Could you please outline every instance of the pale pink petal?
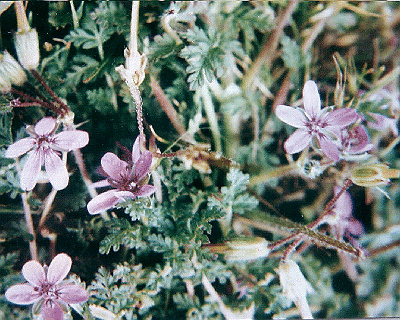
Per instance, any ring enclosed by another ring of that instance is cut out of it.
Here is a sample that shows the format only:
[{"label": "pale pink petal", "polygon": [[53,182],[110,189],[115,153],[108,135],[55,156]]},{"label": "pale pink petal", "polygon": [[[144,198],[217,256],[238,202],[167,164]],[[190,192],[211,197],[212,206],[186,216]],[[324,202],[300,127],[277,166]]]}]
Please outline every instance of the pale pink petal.
[{"label": "pale pink petal", "polygon": [[155,192],[156,191],[156,187],[152,185],[144,185],[139,188],[140,189],[136,192],[136,196],[138,197],[142,197],[149,196]]},{"label": "pale pink petal", "polygon": [[363,126],[361,125],[357,125],[350,133],[354,135],[353,141],[350,141],[350,146],[348,152],[352,153],[357,154],[369,151],[370,150],[374,147],[374,144],[370,143],[369,142],[369,137],[367,132]]},{"label": "pale pink petal", "polygon": [[323,153],[329,158],[334,161],[339,161],[340,159],[340,153],[337,146],[333,143],[331,139],[325,135],[321,135],[323,134],[317,136],[319,143]]},{"label": "pale pink petal", "polygon": [[20,185],[23,190],[27,190],[28,191],[32,190],[35,186],[37,182],[38,177],[43,161],[41,152],[37,150],[33,150],[30,154],[25,164],[21,174],[20,181]]},{"label": "pale pink petal", "polygon": [[303,88],[303,102],[304,108],[307,114],[313,118],[317,117],[319,115],[321,108],[321,102],[320,97],[316,83],[310,80],[305,83],[305,84]]},{"label": "pale pink petal", "polygon": [[356,111],[354,109],[346,108],[341,108],[343,109],[338,109],[331,112],[326,116],[325,121],[326,122],[328,126],[337,126],[344,127],[349,125],[356,121],[358,118]]},{"label": "pale pink petal", "polygon": [[33,286],[39,287],[46,279],[44,268],[42,266],[38,261],[34,260],[30,260],[24,264],[22,270],[23,277]]},{"label": "pale pink petal", "polygon": [[128,174],[127,171],[128,164],[124,161],[119,159],[115,154],[108,152],[102,157],[101,162],[101,166],[108,176],[115,180],[120,181]]},{"label": "pale pink petal", "polygon": [[95,188],[101,188],[110,186],[110,184],[108,180],[107,179],[103,179],[103,180],[98,181],[91,184],[90,187]]},{"label": "pale pink petal", "polygon": [[51,262],[48,269],[47,274],[47,278],[48,282],[52,285],[57,284],[63,280],[67,275],[71,269],[72,261],[70,257],[66,254],[62,253],[57,255],[56,255]]},{"label": "pale pink petal", "polygon": [[35,287],[30,284],[24,283],[26,284],[20,284],[12,286],[5,292],[5,296],[7,300],[13,303],[20,305],[26,305],[31,304],[38,300],[41,296],[35,288]]},{"label": "pale pink petal", "polygon": [[113,194],[119,199],[119,202],[123,201],[128,198],[129,199],[135,199],[136,197],[136,193],[133,193],[129,191],[117,191]]},{"label": "pale pink petal", "polygon": [[152,163],[152,153],[146,150],[142,153],[137,161],[134,166],[134,170],[133,179],[136,182],[138,182],[144,178],[148,173]]},{"label": "pale pink petal", "polygon": [[41,310],[41,314],[43,318],[43,320],[63,320],[64,318],[64,314],[62,308],[55,302],[51,300],[48,300],[42,304]]},{"label": "pale pink petal", "polygon": [[46,135],[48,135],[53,132],[53,131],[56,127],[56,121],[54,118],[50,117],[46,117],[44,118],[43,118],[39,121],[37,123],[34,130],[36,134],[41,136]]},{"label": "pale pink petal", "polygon": [[55,190],[61,190],[67,187],[69,180],[68,172],[64,163],[61,159],[53,149],[48,149],[45,154],[44,160],[47,177]]},{"label": "pale pink petal", "polygon": [[89,141],[89,136],[87,132],[79,130],[73,130],[75,131],[70,130],[72,131],[63,131],[55,135],[54,138],[53,145],[56,150],[65,151],[70,151],[72,150],[81,148],[87,145]]},{"label": "pale pink petal", "polygon": [[94,197],[87,205],[87,209],[90,214],[97,214],[101,212],[105,211],[111,208],[120,201],[120,198],[119,198],[115,196],[116,191],[114,190],[109,190]]},{"label": "pale pink petal", "polygon": [[140,136],[138,136],[135,141],[133,145],[132,152],[132,162],[135,163],[137,162],[139,158],[141,153],[140,148]]},{"label": "pale pink petal", "polygon": [[62,301],[68,304],[82,303],[88,300],[89,296],[88,292],[83,288],[78,285],[72,284],[66,284],[58,287],[59,297]]},{"label": "pale pink petal", "polygon": [[350,217],[350,218],[347,223],[346,227],[346,231],[348,231],[351,235],[358,236],[362,235],[365,232],[363,224],[359,221],[353,217]]},{"label": "pale pink petal", "polygon": [[[345,191],[337,200],[335,203],[335,205],[334,209],[337,215],[338,214],[341,218],[345,219],[349,218],[352,214],[353,210],[353,205],[351,196],[349,192]],[[341,188],[335,185],[334,190],[334,194],[336,195],[340,192]]]},{"label": "pale pink petal", "polygon": [[297,129],[284,143],[284,147],[287,153],[292,154],[297,153],[301,151],[307,147],[311,141],[312,135],[306,130],[301,129]]},{"label": "pale pink petal", "polygon": [[308,120],[304,113],[301,111],[295,108],[289,106],[283,105],[278,105],[275,112],[276,116],[282,121],[294,127],[299,128],[304,127]]},{"label": "pale pink petal", "polygon": [[32,149],[35,143],[36,139],[29,137],[28,138],[24,138],[17,141],[8,147],[8,148],[5,153],[5,157],[10,158],[15,158],[20,156]]}]

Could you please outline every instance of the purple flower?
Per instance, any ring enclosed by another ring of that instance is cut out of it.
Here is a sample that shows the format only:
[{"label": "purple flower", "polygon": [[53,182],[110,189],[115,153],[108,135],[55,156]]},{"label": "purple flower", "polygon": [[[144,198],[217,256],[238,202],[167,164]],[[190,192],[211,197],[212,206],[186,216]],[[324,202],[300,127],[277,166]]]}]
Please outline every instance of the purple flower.
[{"label": "purple flower", "polygon": [[355,110],[347,108],[343,108],[329,112],[327,107],[321,111],[321,102],[316,83],[313,81],[307,81],[304,86],[303,91],[303,96],[304,110],[284,105],[277,106],[275,113],[280,120],[298,129],[285,141],[284,145],[285,151],[291,154],[300,152],[308,146],[315,136],[324,154],[332,160],[337,161],[340,159],[340,153],[338,147],[332,139],[337,139],[340,133],[340,129],[345,127],[357,120],[357,115]]},{"label": "purple flower", "polygon": [[[349,237],[351,241],[353,236],[359,236],[364,233],[364,229],[362,223],[353,217],[352,213],[353,211],[353,207],[352,198],[349,192],[345,191],[337,200],[333,209],[336,214],[336,219],[335,217],[334,223],[329,223],[335,228],[337,237],[341,238],[344,236]],[[334,194],[336,195],[339,193],[341,188],[335,185],[334,190]]]},{"label": "purple flower", "polygon": [[72,264],[72,260],[68,255],[61,253],[54,258],[47,269],[47,273],[41,264],[35,260],[28,261],[22,268],[22,273],[28,283],[13,285],[6,291],[5,295],[6,299],[13,303],[21,305],[27,305],[35,303],[35,306],[40,307],[40,312],[44,320],[60,320],[64,319],[63,310],[67,309],[68,304],[82,303],[88,300],[89,294],[85,289],[75,284],[65,283],[61,283],[69,272]]},{"label": "purple flower", "polygon": [[155,192],[155,187],[151,185],[147,184],[149,171],[152,161],[152,153],[146,150],[142,151],[140,149],[139,136],[133,146],[131,164],[119,159],[115,154],[109,152],[104,155],[101,160],[101,164],[102,168],[107,175],[106,185],[116,188],[105,192],[95,197],[88,203],[87,208],[90,214],[96,214],[111,208],[116,204],[122,201],[126,198],[134,199],[138,197],[148,196]]},{"label": "purple flower", "polygon": [[21,139],[9,146],[4,155],[9,158],[15,158],[20,156],[29,151],[29,156],[25,164],[21,174],[20,181],[21,188],[28,191],[33,189],[37,182],[40,170],[44,164],[47,176],[52,186],[57,190],[64,189],[68,184],[69,179],[67,169],[65,164],[60,157],[60,152],[65,152],[84,147],[88,143],[89,139],[87,132],[79,130],[62,131],[62,132],[55,134],[57,127],[57,123],[55,119],[51,117],[45,117],[38,122],[35,126],[29,126],[27,130],[31,137]]},{"label": "purple flower", "polygon": [[344,153],[351,154],[360,154],[371,150],[375,146],[370,141],[368,134],[363,125],[358,125],[353,128],[349,131],[346,127],[341,130],[341,142],[342,148]]}]

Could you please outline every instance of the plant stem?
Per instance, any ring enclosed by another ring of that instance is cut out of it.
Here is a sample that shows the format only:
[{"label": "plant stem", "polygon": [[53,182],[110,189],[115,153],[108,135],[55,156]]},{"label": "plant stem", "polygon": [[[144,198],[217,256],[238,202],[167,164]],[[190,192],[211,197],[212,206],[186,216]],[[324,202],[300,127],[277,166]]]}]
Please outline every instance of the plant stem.
[{"label": "plant stem", "polygon": [[23,205],[25,221],[26,221],[26,225],[29,233],[33,238],[29,243],[30,253],[32,259],[34,260],[38,260],[37,248],[36,239],[32,217],[30,207],[28,201],[28,197],[26,192],[22,192],[21,195]]},{"label": "plant stem", "polygon": [[200,92],[203,102],[205,112],[209,123],[215,146],[215,151],[220,152],[222,152],[221,137],[218,124],[218,118],[213,105],[210,92],[207,84],[206,84],[201,87]]},{"label": "plant stem", "polygon": [[[30,206],[28,202],[28,197],[26,192],[25,191],[21,193],[21,195],[25,220],[28,231],[30,235],[32,235],[33,239],[29,242],[29,246],[31,259],[36,260],[38,260],[38,256],[36,240],[36,235],[34,230],[34,226],[31,211]],[[18,159],[16,159],[16,166],[19,176],[21,176],[21,168]]]},{"label": "plant stem", "polygon": [[51,209],[51,206],[57,193],[57,190],[53,188],[49,194],[46,198],[41,216],[38,227],[39,229],[43,226],[47,219],[47,217]]},{"label": "plant stem", "polygon": [[246,91],[250,89],[252,85],[253,81],[260,69],[264,63],[268,68],[272,62],[271,58],[276,50],[278,46],[280,38],[283,32],[284,27],[286,26],[289,20],[297,5],[298,0],[291,0],[285,9],[280,16],[276,18],[277,24],[275,28],[268,38],[263,47],[261,51],[251,66],[248,72],[244,75],[242,85],[243,90]]},{"label": "plant stem", "polygon": [[156,99],[167,116],[171,122],[173,126],[180,136],[182,136],[186,133],[186,129],[185,128],[182,124],[179,119],[178,114],[166,95],[157,81],[153,76],[150,76],[150,85],[153,93]]}]

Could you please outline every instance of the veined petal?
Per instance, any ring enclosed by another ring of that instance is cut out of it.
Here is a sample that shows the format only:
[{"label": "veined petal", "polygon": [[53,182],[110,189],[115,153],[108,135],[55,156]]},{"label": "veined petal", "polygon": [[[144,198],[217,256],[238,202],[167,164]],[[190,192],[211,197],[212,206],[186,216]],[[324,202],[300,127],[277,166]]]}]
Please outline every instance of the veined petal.
[{"label": "veined petal", "polygon": [[53,285],[57,284],[63,280],[67,275],[71,269],[72,261],[70,257],[66,254],[62,253],[54,257],[49,266],[47,273],[47,279],[49,283]]},{"label": "veined petal", "polygon": [[138,136],[135,141],[133,145],[132,152],[132,162],[135,163],[137,162],[139,158],[141,153],[140,148],[140,136]]},{"label": "veined petal", "polygon": [[46,279],[44,268],[42,266],[38,261],[34,260],[30,260],[24,264],[22,270],[23,277],[33,286],[39,287]]},{"label": "veined petal", "polygon": [[344,127],[349,125],[356,121],[358,119],[358,115],[354,109],[346,108],[341,108],[343,109],[338,109],[331,112],[326,116],[325,121],[329,126],[337,126]]},{"label": "veined petal", "polygon": [[59,320],[63,320],[64,318],[64,314],[62,309],[59,304],[55,302],[52,300],[48,300],[43,303],[41,309],[41,313],[43,320],[55,320],[55,319]]},{"label": "veined petal", "polygon": [[135,164],[134,167],[133,181],[137,182],[141,181],[148,173],[152,162],[152,153],[146,150],[147,151],[142,152],[139,158]]},{"label": "veined petal", "polygon": [[310,80],[305,83],[305,84],[303,88],[303,102],[306,113],[312,117],[316,117],[319,115],[321,108],[321,102],[320,97],[316,83]]},{"label": "veined petal", "polygon": [[81,148],[87,145],[89,141],[89,136],[87,132],[79,130],[72,130],[68,131],[63,131],[55,135],[53,145],[55,149],[62,151],[70,151],[72,150]]},{"label": "veined petal", "polygon": [[304,127],[308,120],[304,113],[301,111],[295,108],[289,106],[283,105],[278,105],[276,108],[275,113],[278,118],[282,121],[294,127],[299,128]]},{"label": "veined petal", "polygon": [[56,127],[56,121],[54,118],[50,117],[44,117],[46,118],[42,118],[40,121],[39,120],[35,126],[34,130],[36,134],[41,136],[46,135],[47,135],[53,132]]},{"label": "veined petal", "polygon": [[321,134],[323,135],[318,135],[317,138],[318,140],[323,153],[329,158],[334,161],[339,161],[340,159],[340,153],[337,146],[336,146],[328,136]]},{"label": "veined petal", "polygon": [[290,154],[298,153],[307,147],[311,141],[312,135],[306,130],[300,129],[298,129],[285,141],[284,146],[285,150]]},{"label": "veined petal", "polygon": [[82,303],[88,300],[89,296],[88,292],[83,288],[78,285],[72,284],[66,284],[58,287],[59,298],[63,301],[68,304]]},{"label": "veined petal", "polygon": [[47,177],[52,185],[56,190],[61,190],[67,187],[69,180],[68,172],[64,163],[58,155],[52,149],[48,149],[45,154],[44,160]]},{"label": "veined petal", "polygon": [[37,292],[39,291],[35,291],[35,287],[30,284],[24,283],[26,284],[19,284],[11,286],[5,293],[5,296],[7,300],[13,303],[20,305],[25,305],[32,304],[42,296]]},{"label": "veined petal", "polygon": [[109,190],[94,197],[87,205],[87,209],[90,214],[97,214],[101,212],[105,211],[113,207],[116,203],[120,202],[120,198],[116,197],[115,195],[116,191],[114,190]]},{"label": "veined petal", "polygon": [[119,159],[116,155],[110,152],[108,152],[102,157],[101,161],[101,165],[103,169],[106,173],[109,176],[113,179],[119,181],[128,174],[127,171],[128,163],[124,161]]},{"label": "veined petal", "polygon": [[42,153],[38,150],[34,150],[30,153],[29,157],[25,163],[24,167],[21,174],[20,181],[20,185],[23,190],[27,190],[28,191],[32,190],[35,186],[37,182],[38,176],[43,162],[42,157]]},{"label": "veined petal", "polygon": [[20,156],[32,149],[35,143],[36,139],[29,137],[28,138],[24,138],[17,141],[9,146],[5,153],[5,157],[10,158],[15,158]]},{"label": "veined petal", "polygon": [[138,197],[142,197],[149,196],[155,192],[156,191],[156,187],[152,185],[144,185],[139,188],[140,189],[136,192],[136,196]]}]

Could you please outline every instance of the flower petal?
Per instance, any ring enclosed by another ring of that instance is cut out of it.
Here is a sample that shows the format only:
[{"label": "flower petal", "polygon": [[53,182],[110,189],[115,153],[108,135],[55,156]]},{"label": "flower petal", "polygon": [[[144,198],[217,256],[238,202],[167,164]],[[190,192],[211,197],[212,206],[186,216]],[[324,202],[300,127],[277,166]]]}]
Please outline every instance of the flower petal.
[{"label": "flower petal", "polygon": [[5,157],[10,158],[15,158],[24,154],[34,147],[32,146],[34,146],[36,140],[34,138],[28,137],[30,138],[24,138],[17,141],[9,146],[5,153]]},{"label": "flower petal", "polygon": [[88,300],[89,296],[88,292],[83,288],[78,285],[72,284],[66,284],[58,287],[59,298],[63,301],[68,304],[80,303],[84,302]]},{"label": "flower petal", "polygon": [[35,287],[30,284],[24,283],[26,284],[20,284],[11,286],[5,293],[5,296],[7,300],[13,303],[20,305],[26,305],[31,304],[38,300],[41,296],[37,290],[35,292]]},{"label": "flower petal", "polygon": [[89,136],[87,132],[79,130],[73,130],[75,131],[69,130],[71,131],[63,131],[55,135],[53,145],[55,149],[62,151],[70,151],[72,150],[81,148],[87,145],[89,141]]},{"label": "flower petal", "polygon": [[35,186],[37,182],[38,177],[43,161],[42,156],[42,152],[38,150],[33,150],[30,154],[25,164],[21,174],[20,181],[20,185],[23,190],[27,190],[28,191],[32,190]]},{"label": "flower petal", "polygon": [[42,266],[38,261],[34,260],[30,260],[24,264],[22,270],[23,277],[33,286],[39,287],[46,279],[44,268]]},{"label": "flower petal", "polygon": [[110,152],[108,152],[102,157],[101,162],[101,166],[108,176],[115,180],[120,181],[124,177],[128,175],[127,171],[128,163],[124,161],[119,159],[116,155]]},{"label": "flower petal", "polygon": [[148,174],[152,161],[152,153],[146,150],[142,153],[137,161],[134,166],[134,170],[133,179],[136,183],[140,181]]},{"label": "flower petal", "polygon": [[325,120],[328,126],[337,126],[344,127],[349,125],[354,122],[358,119],[358,115],[354,109],[346,108],[341,108],[343,109],[338,109],[331,112],[326,116]]},{"label": "flower petal", "polygon": [[312,117],[316,117],[319,115],[321,108],[321,102],[320,97],[316,83],[310,80],[305,83],[305,84],[303,88],[303,103],[306,113]]},{"label": "flower petal", "polygon": [[322,134],[317,136],[319,143],[323,153],[329,158],[334,161],[339,161],[340,159],[340,153],[337,146],[336,146],[328,136]]},{"label": "flower petal", "polygon": [[275,112],[276,116],[282,121],[294,127],[299,128],[304,127],[307,122],[307,118],[303,112],[295,108],[289,106],[283,105],[278,105]]},{"label": "flower petal", "polygon": [[116,197],[115,195],[116,191],[114,190],[109,190],[94,197],[87,205],[87,209],[90,214],[97,214],[101,212],[105,211],[113,207],[116,203],[120,202],[120,198]]},{"label": "flower petal", "polygon": [[297,153],[301,151],[307,147],[311,141],[312,135],[306,130],[301,129],[297,129],[284,143],[284,147],[287,153],[292,154]]},{"label": "flower petal", "polygon": [[60,305],[52,300],[48,300],[43,303],[41,309],[41,313],[43,320],[63,320],[64,318],[64,314],[62,308],[59,306]]},{"label": "flower petal", "polygon": [[140,148],[140,136],[138,136],[135,141],[133,145],[132,152],[132,162],[135,163],[137,162],[139,158],[141,153]]},{"label": "flower petal", "polygon": [[62,253],[54,257],[49,266],[47,273],[47,278],[48,282],[52,285],[58,284],[60,282],[66,277],[70,270],[71,269],[72,261],[70,257],[66,254]]},{"label": "flower petal", "polygon": [[139,188],[140,189],[136,192],[136,196],[138,197],[142,197],[149,196],[155,192],[156,191],[156,187],[152,185],[144,185]]},{"label": "flower petal", "polygon": [[45,154],[44,160],[47,177],[55,190],[61,190],[67,187],[69,180],[68,172],[64,163],[61,159],[53,149],[48,149]]},{"label": "flower petal", "polygon": [[37,123],[34,130],[36,134],[41,136],[46,135],[48,135],[52,133],[56,127],[56,121],[54,118],[50,117],[47,117],[43,118],[39,121]]}]

